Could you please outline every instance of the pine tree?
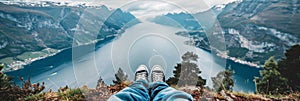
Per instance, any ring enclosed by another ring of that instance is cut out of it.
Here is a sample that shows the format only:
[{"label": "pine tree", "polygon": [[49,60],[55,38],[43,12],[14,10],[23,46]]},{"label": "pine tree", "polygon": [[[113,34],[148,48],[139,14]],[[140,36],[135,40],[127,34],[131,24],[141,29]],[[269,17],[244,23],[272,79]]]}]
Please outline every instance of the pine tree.
[{"label": "pine tree", "polygon": [[300,45],[294,45],[296,46],[292,46],[289,50],[287,50],[285,54],[285,58],[278,62],[279,71],[282,75],[284,77],[288,79],[288,83],[291,87],[293,91],[300,91]]},{"label": "pine tree", "polygon": [[105,86],[105,84],[102,78],[100,77],[97,82],[96,88],[100,88],[104,86]]},{"label": "pine tree", "polygon": [[120,84],[128,79],[128,75],[124,74],[126,73],[124,72],[123,71],[120,67],[118,71],[115,75],[116,80],[113,80],[113,83],[116,84]]},{"label": "pine tree", "polygon": [[255,81],[257,89],[256,87],[256,89],[258,93],[265,94],[281,94],[287,91],[288,86],[287,81],[287,79],[281,76],[280,72],[278,71],[278,67],[277,63],[274,59],[274,57],[271,57],[270,59],[266,61],[263,67],[263,71],[262,69],[260,72],[261,77],[260,78],[256,77],[254,81]]},{"label": "pine tree", "polygon": [[219,72],[216,77],[213,77],[211,78],[213,82],[213,86],[216,91],[219,92],[223,90],[226,91],[232,91],[233,89],[234,83],[233,76],[234,72],[229,65],[229,69]]},{"label": "pine tree", "polygon": [[10,88],[11,82],[11,78],[9,77],[5,74],[1,72],[1,71],[4,67],[4,65],[2,64],[0,64],[0,87],[0,91],[8,88],[9,86]]},{"label": "pine tree", "polygon": [[9,77],[5,74],[2,72],[1,71],[4,67],[3,64],[0,64],[0,95],[1,100],[6,101],[14,101],[18,99],[19,98],[21,97],[19,96],[17,96],[21,94],[16,95],[18,94],[15,94],[16,92],[18,93],[20,93],[17,91],[19,91],[19,88],[17,87],[13,87],[17,89],[11,89],[13,88],[11,84],[11,80],[10,77]]},{"label": "pine tree", "polygon": [[166,82],[167,84],[172,85],[176,85],[178,82],[180,76],[181,68],[181,64],[176,64],[178,65],[174,67],[176,68],[173,70],[174,77],[170,77]]},{"label": "pine tree", "polygon": [[201,72],[196,63],[198,58],[198,55],[197,55],[192,52],[187,52],[182,56],[182,60],[184,60],[174,68],[176,69],[173,71],[174,75],[174,77],[171,77],[168,81],[167,79],[167,83],[173,85],[171,84],[176,85],[180,87],[184,86],[193,85],[200,87],[203,87],[205,84],[206,82],[207,81],[200,76],[199,76]]}]

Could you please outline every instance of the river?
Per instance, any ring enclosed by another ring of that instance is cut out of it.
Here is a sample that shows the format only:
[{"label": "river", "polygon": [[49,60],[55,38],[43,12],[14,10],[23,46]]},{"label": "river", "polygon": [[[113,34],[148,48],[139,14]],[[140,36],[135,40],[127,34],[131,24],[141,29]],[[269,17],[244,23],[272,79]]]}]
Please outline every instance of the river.
[{"label": "river", "polygon": [[46,88],[56,90],[60,87],[67,85],[73,88],[82,86],[83,85],[87,85],[92,88],[96,86],[96,83],[100,76],[107,84],[111,84],[114,77],[114,73],[117,72],[118,68],[122,68],[129,77],[130,80],[133,80],[134,72],[138,65],[144,64],[150,67],[156,64],[162,65],[165,70],[167,78],[173,75],[172,71],[175,65],[181,61],[181,57],[185,52],[190,51],[196,53],[199,57],[197,64],[202,72],[201,75],[204,79],[207,79],[207,86],[212,87],[211,77],[216,76],[217,73],[223,70],[225,66],[222,62],[226,62],[226,65],[231,65],[235,72],[234,77],[235,84],[234,89],[235,91],[254,92],[255,88],[253,80],[255,76],[259,76],[259,69],[254,67],[237,63],[230,60],[225,60],[211,53],[196,47],[183,44],[188,38],[175,35],[175,33],[182,30],[182,29],[160,25],[148,22],[144,22],[129,28],[119,36],[115,38],[109,38],[92,45],[79,47],[65,50],[53,56],[40,60],[34,62],[17,71],[8,72],[8,76],[15,76],[14,80],[18,85],[20,82],[16,77],[20,76],[26,78],[29,76],[33,83],[40,82],[45,82]]}]

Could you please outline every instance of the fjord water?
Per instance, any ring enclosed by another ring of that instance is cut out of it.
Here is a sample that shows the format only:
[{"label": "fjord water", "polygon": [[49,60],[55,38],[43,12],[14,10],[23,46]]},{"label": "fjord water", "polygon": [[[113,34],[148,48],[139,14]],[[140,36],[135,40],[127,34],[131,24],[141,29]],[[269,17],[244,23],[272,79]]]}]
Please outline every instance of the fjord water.
[{"label": "fjord water", "polygon": [[[211,77],[216,76],[217,73],[225,69],[225,65],[219,63],[222,59],[211,53],[195,47],[183,44],[189,39],[187,38],[175,35],[175,33],[182,30],[182,29],[165,26],[147,22],[143,22],[127,29],[122,35],[117,37],[114,39],[106,39],[95,45],[96,49],[82,56],[74,57],[72,59],[72,49],[65,50],[53,56],[40,60],[34,62],[28,65],[23,69],[6,73],[10,76],[18,77],[18,76],[26,78],[30,75],[31,82],[35,83],[38,82],[45,82],[46,88],[55,90],[68,84],[71,88],[80,87],[83,85],[87,85],[92,88],[96,86],[96,83],[100,76],[101,76],[105,83],[111,84],[119,67],[123,69],[129,77],[130,80],[133,80],[134,72],[138,65],[144,64],[150,67],[156,64],[162,65],[164,67],[167,77],[173,76],[172,71],[175,65],[181,61],[181,55],[188,51],[192,51],[198,55],[199,57],[197,64],[202,72],[201,75],[204,79],[207,79],[207,86],[212,87]],[[235,84],[234,89],[235,91],[254,92],[255,88],[253,80],[255,76],[259,75],[259,68],[252,67],[234,62],[230,60],[224,60],[228,63],[226,65],[231,65],[235,72],[234,78]],[[19,80],[15,78],[15,83],[20,84]]]}]

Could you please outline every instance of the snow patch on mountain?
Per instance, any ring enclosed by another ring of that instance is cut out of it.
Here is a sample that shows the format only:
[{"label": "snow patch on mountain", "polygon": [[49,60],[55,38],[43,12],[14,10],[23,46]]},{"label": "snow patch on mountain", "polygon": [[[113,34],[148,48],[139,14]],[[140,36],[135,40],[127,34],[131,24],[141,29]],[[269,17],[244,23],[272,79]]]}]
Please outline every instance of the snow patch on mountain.
[{"label": "snow patch on mountain", "polygon": [[67,1],[69,0],[63,1],[32,1],[16,0],[8,0],[6,1],[0,1],[1,2],[8,5],[12,5],[27,6],[43,7],[58,6],[65,6],[82,7],[98,7],[104,5],[98,2],[81,1],[71,1],[73,0]]},{"label": "snow patch on mountain", "polygon": [[40,22],[39,21],[38,26],[39,28],[46,27],[59,28],[60,28],[60,26],[57,22],[56,24],[53,20],[45,20]]},{"label": "snow patch on mountain", "polygon": [[0,12],[0,17],[6,19],[16,22],[18,22],[18,20],[16,18],[9,14],[5,14]]},{"label": "snow patch on mountain", "polygon": [[272,43],[265,42],[259,43],[261,42],[252,41],[248,40],[248,39],[241,35],[239,31],[231,28],[232,29],[228,29],[228,33],[234,35],[234,39],[239,41],[239,42],[241,46],[241,47],[246,48],[251,51],[257,52],[261,52],[260,53],[267,51],[264,49],[267,47],[273,47],[276,45]]},{"label": "snow patch on mountain", "polygon": [[263,27],[261,26],[258,27],[259,30],[264,30],[269,32],[266,34],[269,34],[276,37],[277,38],[287,43],[287,45],[291,46],[297,44],[299,44],[300,43],[298,38],[290,34],[281,32],[275,29]]},{"label": "snow patch on mountain", "polygon": [[8,44],[9,43],[3,40],[1,40],[0,45],[0,49],[5,48]]},{"label": "snow patch on mountain", "polygon": [[212,8],[219,11],[222,11],[226,6],[226,4],[218,4],[220,5],[216,5]]}]

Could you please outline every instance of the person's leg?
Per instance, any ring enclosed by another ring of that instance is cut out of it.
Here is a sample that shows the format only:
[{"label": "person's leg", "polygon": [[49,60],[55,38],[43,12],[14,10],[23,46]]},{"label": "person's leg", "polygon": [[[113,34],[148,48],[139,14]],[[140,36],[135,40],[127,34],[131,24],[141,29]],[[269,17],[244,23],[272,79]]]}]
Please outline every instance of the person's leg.
[{"label": "person's leg", "polygon": [[146,66],[145,65],[140,65],[136,71],[135,76],[135,82],[128,87],[127,87],[116,94],[112,96],[107,100],[111,101],[144,101],[149,101],[150,99],[150,97],[148,93],[149,84],[148,81],[148,70]]},{"label": "person's leg", "polygon": [[110,101],[149,101],[150,97],[148,93],[148,82],[145,80],[139,80],[137,81],[136,81],[128,87],[127,87],[116,94],[110,97],[109,100]]},{"label": "person's leg", "polygon": [[152,101],[185,101],[185,100],[189,101],[193,101],[193,99],[191,95],[186,93],[187,92],[179,91],[171,87],[169,87],[169,85],[165,83],[165,78],[163,69],[158,65],[154,65],[151,71],[151,76],[153,84],[151,84],[150,89],[150,96]]},{"label": "person's leg", "polygon": [[171,87],[169,87],[169,85],[164,82],[154,82],[151,86],[150,93],[151,91],[150,96],[152,100],[153,101],[193,101],[193,97],[189,94],[185,92],[177,90]]}]

